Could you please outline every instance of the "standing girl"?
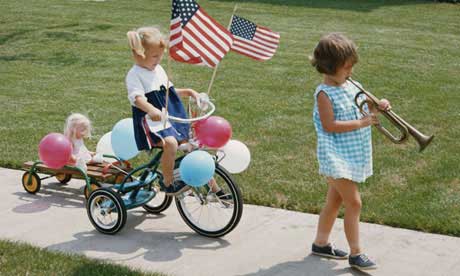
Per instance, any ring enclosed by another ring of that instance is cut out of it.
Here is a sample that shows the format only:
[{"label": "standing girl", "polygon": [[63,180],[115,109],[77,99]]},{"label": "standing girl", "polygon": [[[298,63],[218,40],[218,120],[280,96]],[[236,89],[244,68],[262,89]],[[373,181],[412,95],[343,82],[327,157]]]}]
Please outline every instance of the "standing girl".
[{"label": "standing girl", "polygon": [[[319,173],[327,177],[328,189],[325,205],[320,213],[316,237],[312,247],[312,253],[327,257],[339,259],[348,259],[351,266],[362,270],[375,269],[377,265],[362,252],[359,241],[359,222],[362,203],[357,183],[364,182],[372,173],[372,160],[371,125],[379,123],[374,113],[364,117],[354,103],[354,99],[359,90],[346,80],[351,76],[353,66],[358,62],[358,57],[355,44],[343,35],[336,33],[332,33],[321,38],[314,51],[314,55],[311,62],[318,72],[323,74],[323,82],[317,87],[314,95],[315,103],[313,114],[314,123],[317,134],[317,156],[319,163]],[[329,237],[340,207],[343,202],[345,207],[344,226],[346,236],[350,250],[350,255],[342,250],[334,248],[329,241]],[[389,102],[383,98],[379,104],[379,109],[390,109]],[[370,112],[377,112],[374,108],[370,106]]]},{"label": "standing girl", "polygon": [[126,83],[128,94],[128,98],[132,106],[134,129],[137,146],[139,150],[148,150],[155,146],[163,146],[163,153],[161,159],[161,163],[164,180],[164,189],[167,194],[175,195],[185,191],[188,187],[183,181],[179,180],[173,181],[173,175],[174,163],[179,142],[188,141],[189,135],[189,125],[173,122],[171,122],[172,127],[167,128],[156,133],[150,132],[145,117],[147,115],[154,121],[160,121],[164,115],[161,110],[166,107],[166,103],[167,89],[169,89],[169,100],[167,113],[173,116],[183,118],[187,118],[186,113],[181,101],[180,96],[189,96],[194,98],[198,103],[200,95],[192,89],[175,89],[172,83],[168,82],[168,76],[160,64],[167,45],[159,30],[154,27],[143,27],[133,31],[129,31],[127,34],[129,44],[135,63],[126,75]]}]

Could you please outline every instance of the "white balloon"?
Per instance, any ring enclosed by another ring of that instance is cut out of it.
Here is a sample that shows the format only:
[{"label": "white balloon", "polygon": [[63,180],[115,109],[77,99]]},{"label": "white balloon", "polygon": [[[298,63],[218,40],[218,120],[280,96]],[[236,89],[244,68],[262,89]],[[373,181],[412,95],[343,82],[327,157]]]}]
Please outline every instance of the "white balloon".
[{"label": "white balloon", "polygon": [[247,146],[243,143],[237,140],[230,140],[226,145],[218,149],[217,154],[217,162],[226,169],[229,173],[239,173],[247,169],[249,165],[251,159],[250,152]]},{"label": "white balloon", "polygon": [[[114,152],[113,151],[111,141],[111,131],[102,136],[98,142],[97,145],[96,149],[96,153],[100,154],[116,156]],[[103,160],[110,163],[116,161],[115,159],[104,157]]]}]

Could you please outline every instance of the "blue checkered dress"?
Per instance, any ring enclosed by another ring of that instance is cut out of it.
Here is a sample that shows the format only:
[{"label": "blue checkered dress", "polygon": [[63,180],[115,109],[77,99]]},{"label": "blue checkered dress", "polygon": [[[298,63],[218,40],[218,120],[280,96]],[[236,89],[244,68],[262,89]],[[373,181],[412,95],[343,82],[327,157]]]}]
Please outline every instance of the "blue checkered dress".
[{"label": "blue checkered dress", "polygon": [[317,145],[317,156],[319,164],[319,173],[336,179],[343,178],[351,180],[355,182],[364,182],[368,177],[372,175],[372,156],[371,127],[367,127],[347,132],[337,133],[326,132],[323,128],[320,120],[317,103],[317,96],[320,91],[324,91],[332,103],[335,120],[343,121],[360,119],[362,116],[355,104],[354,99],[359,90],[347,81],[346,83],[339,87],[320,84],[317,88],[314,95],[315,103],[313,114],[313,118],[318,140]]}]

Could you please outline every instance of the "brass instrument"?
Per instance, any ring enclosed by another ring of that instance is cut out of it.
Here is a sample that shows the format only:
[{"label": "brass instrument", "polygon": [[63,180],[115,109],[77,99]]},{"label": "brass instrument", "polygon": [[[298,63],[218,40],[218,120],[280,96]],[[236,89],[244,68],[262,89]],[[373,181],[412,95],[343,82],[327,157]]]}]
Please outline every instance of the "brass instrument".
[{"label": "brass instrument", "polygon": [[[379,110],[378,104],[380,101],[376,96],[365,90],[350,78],[346,78],[361,91],[355,96],[355,103],[359,108],[360,112],[364,115],[368,115],[363,109],[365,102],[370,106],[373,106],[377,109],[394,125],[400,130],[401,134],[399,138],[393,135],[385,128],[379,124],[375,125],[375,127],[394,143],[398,144],[403,143],[407,140],[408,134],[412,135],[419,145],[419,152],[423,151],[427,147],[434,137],[434,135],[429,136],[425,135],[416,129],[391,110]],[[366,95],[366,100],[359,102],[357,101],[361,95]]]}]

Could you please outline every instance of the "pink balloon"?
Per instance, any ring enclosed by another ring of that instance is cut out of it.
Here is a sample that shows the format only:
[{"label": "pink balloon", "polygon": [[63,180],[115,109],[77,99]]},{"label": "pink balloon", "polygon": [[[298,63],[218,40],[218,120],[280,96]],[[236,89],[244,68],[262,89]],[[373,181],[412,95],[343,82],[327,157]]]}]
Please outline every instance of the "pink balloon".
[{"label": "pink balloon", "polygon": [[231,126],[228,121],[221,117],[217,116],[212,116],[204,120],[198,121],[195,125],[195,131],[198,141],[202,144],[212,148],[219,148],[225,145],[230,139],[232,135],[232,130]]},{"label": "pink balloon", "polygon": [[72,144],[68,138],[62,134],[58,133],[50,133],[43,138],[40,142],[39,147],[39,157],[42,162],[48,167],[57,169],[62,167],[67,164],[71,156],[72,152]]}]

